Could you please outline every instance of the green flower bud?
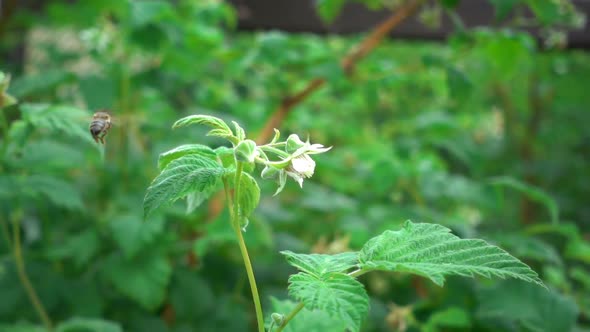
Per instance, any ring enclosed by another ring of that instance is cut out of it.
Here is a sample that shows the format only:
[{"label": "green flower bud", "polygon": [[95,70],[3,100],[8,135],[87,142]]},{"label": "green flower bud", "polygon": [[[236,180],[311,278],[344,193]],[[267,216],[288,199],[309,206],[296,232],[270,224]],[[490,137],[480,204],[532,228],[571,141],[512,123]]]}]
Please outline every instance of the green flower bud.
[{"label": "green flower bud", "polygon": [[280,326],[284,323],[285,317],[283,314],[277,313],[272,313],[271,315],[272,321],[273,321],[275,325]]},{"label": "green flower bud", "polygon": [[236,160],[241,162],[254,163],[255,159],[259,154],[257,150],[256,144],[254,141],[247,139],[249,140],[244,140],[239,143],[235,148],[234,153]]},{"label": "green flower bud", "polygon": [[293,153],[306,145],[306,143],[300,140],[299,136],[295,134],[291,134],[287,139],[286,141],[286,145],[285,150],[289,153]]},{"label": "green flower bud", "polygon": [[261,178],[266,179],[272,179],[276,177],[280,171],[280,170],[274,167],[270,166],[267,165],[262,171],[261,174]]}]

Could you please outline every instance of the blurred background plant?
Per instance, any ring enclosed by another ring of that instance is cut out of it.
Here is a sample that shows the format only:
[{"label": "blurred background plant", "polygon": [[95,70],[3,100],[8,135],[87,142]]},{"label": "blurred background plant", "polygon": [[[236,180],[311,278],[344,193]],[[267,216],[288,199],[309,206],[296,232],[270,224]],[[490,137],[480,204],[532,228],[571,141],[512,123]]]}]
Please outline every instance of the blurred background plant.
[{"label": "blurred background plant", "polygon": [[[296,131],[335,148],[329,154],[318,156],[315,176],[301,189],[289,182],[280,198],[271,198],[273,186],[262,186],[263,200],[250,221],[257,226],[246,233],[264,305],[278,309],[295,305],[285,300],[287,276],[294,271],[277,251],[335,253],[357,248],[382,230],[398,228],[406,220],[444,224],[463,237],[481,237],[504,248],[536,269],[551,291],[518,283],[451,278],[443,289],[419,277],[374,274],[361,278],[371,293],[370,317],[363,329],[367,331],[423,330],[428,331],[583,331],[590,328],[590,187],[587,180],[590,168],[590,134],[588,127],[590,56],[582,50],[564,50],[567,29],[585,24],[583,15],[568,1],[492,1],[499,20],[510,19],[510,25],[464,29],[452,9],[459,1],[411,1],[422,21],[435,26],[441,14],[455,18],[457,30],[444,43],[384,40],[368,56],[343,70],[339,63],[364,36],[323,36],[272,31],[241,32],[236,29],[237,13],[230,3],[219,1],[45,1],[31,8],[8,8],[13,1],[4,2],[0,30],[1,166],[0,181],[0,331],[44,331],[55,325],[61,331],[242,331],[255,329],[245,273],[236,250],[233,234],[218,200],[188,215],[180,202],[143,222],[142,200],[145,190],[157,172],[157,154],[183,143],[223,144],[195,127],[172,131],[169,126],[183,114],[206,113],[242,123],[247,129],[260,129],[288,103],[289,108],[279,125],[284,135]],[[95,144],[87,130],[93,111],[103,108],[111,109],[115,119],[104,150]],[[346,2],[340,0],[317,1],[319,15],[330,22]],[[288,99],[321,77],[323,88],[308,98]],[[371,8],[405,9],[403,1],[364,1]],[[519,29],[533,22],[542,28],[545,39],[539,41]],[[315,329],[294,319],[290,331]],[[315,331],[329,331],[318,313]]]}]

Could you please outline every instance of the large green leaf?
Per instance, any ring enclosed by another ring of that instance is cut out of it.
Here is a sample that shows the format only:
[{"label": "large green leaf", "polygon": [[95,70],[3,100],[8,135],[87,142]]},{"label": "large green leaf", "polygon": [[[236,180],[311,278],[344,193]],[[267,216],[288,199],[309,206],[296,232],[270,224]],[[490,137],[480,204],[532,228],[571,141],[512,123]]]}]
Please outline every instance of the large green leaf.
[{"label": "large green leaf", "polygon": [[514,280],[507,280],[488,287],[478,290],[477,296],[479,303],[476,316],[481,319],[488,319],[492,321],[502,320],[517,321],[529,331],[573,331],[578,314],[576,303],[572,299],[552,291]]},{"label": "large green leaf", "polygon": [[432,224],[417,224],[407,221],[400,231],[386,231],[382,234],[369,240],[362,249],[359,255],[360,267],[365,270],[378,270],[408,272],[424,276],[430,279],[438,285],[442,286],[447,275],[473,276],[478,275],[489,277],[514,278],[543,285],[537,274],[525,264],[505,251],[482,240],[474,239],[461,239],[450,233],[450,229],[440,225]]},{"label": "large green leaf", "polygon": [[172,268],[166,256],[160,253],[148,252],[142,252],[142,255],[130,259],[126,259],[120,255],[114,255],[110,257],[104,267],[104,272],[108,280],[110,280],[119,291],[135,301],[148,310],[154,310],[162,303],[165,297],[166,291],[172,272]]},{"label": "large green leaf", "polygon": [[358,265],[358,252],[346,252],[333,255],[319,254],[298,254],[287,250],[280,253],[286,256],[288,263],[304,272],[318,277],[324,274],[334,272],[340,272],[344,273]]},{"label": "large green leaf", "polygon": [[165,169],[154,179],[147,191],[144,201],[144,213],[146,217],[162,205],[167,204],[184,197],[193,192],[205,193],[207,196],[215,190],[220,179],[226,171],[224,168],[215,161],[200,155],[190,154],[179,158],[169,163]]},{"label": "large green leaf", "polygon": [[160,170],[164,169],[168,164],[174,160],[179,158],[185,155],[194,154],[198,155],[215,160],[216,154],[214,150],[207,146],[198,144],[185,144],[187,145],[182,145],[161,154],[160,155],[158,161],[158,166]]},{"label": "large green leaf", "polygon": [[291,296],[303,302],[309,310],[318,309],[325,311],[333,318],[341,321],[345,323],[347,328],[353,331],[359,331],[363,321],[368,312],[369,306],[369,298],[362,284],[347,274],[336,272],[332,272],[317,276],[305,273],[300,273],[293,275],[289,278],[289,292]]},{"label": "large green leaf", "polygon": [[122,332],[123,330],[121,326],[118,323],[100,319],[92,318],[87,318],[75,317],[67,320],[59,324],[56,328],[56,332]]}]

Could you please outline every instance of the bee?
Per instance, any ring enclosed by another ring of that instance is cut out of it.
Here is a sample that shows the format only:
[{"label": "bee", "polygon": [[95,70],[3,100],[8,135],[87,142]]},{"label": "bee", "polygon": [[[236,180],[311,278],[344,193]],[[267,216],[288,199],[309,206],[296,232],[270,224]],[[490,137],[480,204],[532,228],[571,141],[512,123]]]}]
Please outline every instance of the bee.
[{"label": "bee", "polygon": [[106,111],[102,110],[97,112],[93,114],[92,121],[89,127],[90,132],[94,140],[98,143],[105,144],[105,137],[112,126],[111,115]]}]

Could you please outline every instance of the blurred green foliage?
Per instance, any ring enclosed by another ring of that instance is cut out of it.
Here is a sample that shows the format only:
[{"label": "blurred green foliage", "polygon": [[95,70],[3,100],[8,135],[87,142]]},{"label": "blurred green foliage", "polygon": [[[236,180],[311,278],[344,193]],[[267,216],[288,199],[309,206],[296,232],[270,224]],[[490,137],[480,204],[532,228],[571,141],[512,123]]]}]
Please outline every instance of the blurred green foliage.
[{"label": "blurred green foliage", "polygon": [[[0,173],[0,331],[44,331],[20,283],[11,248],[16,230],[22,237],[27,273],[58,331],[242,331],[253,329],[253,314],[245,277],[226,212],[217,213],[219,206],[198,209],[188,216],[180,203],[143,221],[142,203],[145,190],[157,173],[158,154],[178,145],[197,141],[217,148],[223,141],[204,137],[204,130],[193,127],[170,131],[173,121],[186,114],[205,113],[240,122],[251,130],[260,129],[284,97],[317,76],[326,77],[329,86],[296,107],[282,127],[283,133],[302,133],[335,148],[317,159],[316,175],[301,190],[290,182],[281,196],[272,198],[273,186],[262,186],[263,197],[246,234],[265,308],[290,308],[295,304],[285,300],[288,275],[294,272],[278,251],[333,253],[356,249],[379,232],[400,227],[405,220],[444,224],[463,237],[481,237],[504,248],[536,269],[551,291],[514,282],[492,282],[451,278],[443,289],[424,279],[381,273],[361,278],[372,296],[369,316],[364,331],[416,330],[435,331],[580,331],[590,328],[590,214],[588,177],[590,148],[588,125],[590,56],[582,51],[541,50],[531,35],[510,29],[482,28],[456,33],[445,44],[385,41],[346,77],[337,63],[361,38],[274,32],[236,33],[236,11],[221,1],[86,1],[73,2],[51,1],[39,11],[16,11],[0,38],[1,69],[6,75],[0,76],[1,120]],[[95,144],[87,130],[93,110],[110,108],[115,121],[104,148]],[[551,9],[525,0],[543,24],[552,24]],[[323,16],[332,19],[341,1],[325,1]],[[499,17],[518,1],[494,1]],[[318,331],[327,331],[320,313],[314,313]]]}]

